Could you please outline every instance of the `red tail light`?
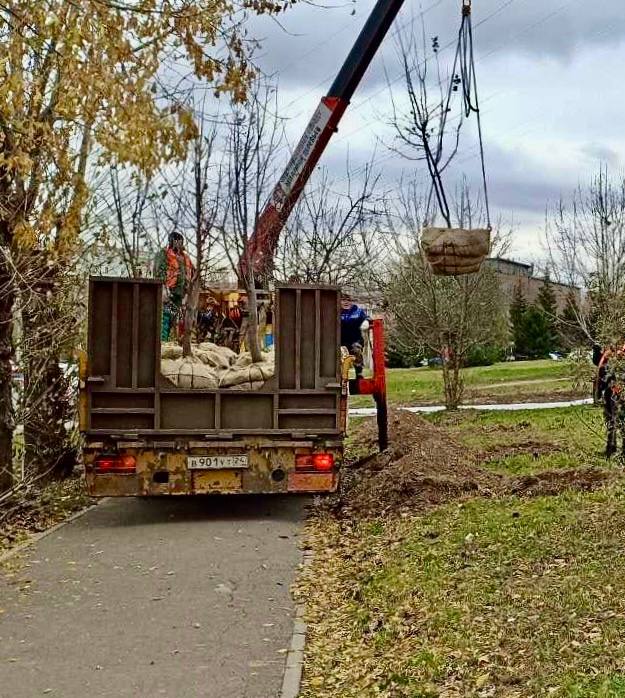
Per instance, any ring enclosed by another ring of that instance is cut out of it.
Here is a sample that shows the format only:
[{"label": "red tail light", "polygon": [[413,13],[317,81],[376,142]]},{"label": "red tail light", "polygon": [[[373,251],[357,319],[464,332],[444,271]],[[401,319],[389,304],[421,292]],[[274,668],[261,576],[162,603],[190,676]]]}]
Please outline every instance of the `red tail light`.
[{"label": "red tail light", "polygon": [[94,467],[97,472],[104,473],[135,474],[136,470],[136,458],[131,455],[114,455],[110,456],[100,456],[95,460]]},{"label": "red tail light", "polygon": [[334,456],[330,453],[306,453],[295,456],[295,468],[298,470],[316,470],[320,472],[326,472],[334,468]]},{"label": "red tail light", "polygon": [[307,470],[314,470],[324,472],[332,470],[334,466],[334,456],[330,453],[313,453],[311,454],[304,454],[296,455],[296,469]]},{"label": "red tail light", "polygon": [[327,471],[331,470],[334,466],[334,458],[333,454],[327,453],[315,453],[312,458],[313,464],[314,469],[320,471]]}]

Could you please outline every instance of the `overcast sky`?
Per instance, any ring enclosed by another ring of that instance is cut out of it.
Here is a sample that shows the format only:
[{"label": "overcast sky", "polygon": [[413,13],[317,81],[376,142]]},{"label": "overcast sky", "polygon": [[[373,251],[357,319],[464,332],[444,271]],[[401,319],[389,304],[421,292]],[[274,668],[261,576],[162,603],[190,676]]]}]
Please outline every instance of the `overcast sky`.
[{"label": "overcast sky", "polygon": [[[515,257],[533,260],[541,255],[537,246],[542,236],[545,205],[584,182],[605,162],[617,174],[625,158],[624,118],[625,8],[621,0],[473,0],[473,16],[479,91],[481,100],[489,184],[493,213],[514,221],[517,232],[514,245]],[[276,76],[279,82],[280,115],[288,118],[289,142],[295,143],[319,100],[327,90],[373,5],[373,0],[358,0],[330,10],[299,4],[281,16],[282,28],[267,18],[255,19],[249,28],[263,43],[256,59],[265,72]],[[461,0],[407,0],[384,45],[368,71],[322,161],[339,177],[344,175],[347,156],[355,168],[375,157],[389,185],[403,172],[423,175],[423,163],[409,163],[390,153],[384,144],[393,140],[387,122],[390,115],[386,74],[395,82],[395,96],[401,93],[401,75],[394,33],[409,26],[423,14],[427,36],[439,36],[443,66],[452,61],[453,47],[443,48],[454,41],[459,27]],[[478,187],[479,162],[475,130],[469,126],[463,132],[457,164]]]}]

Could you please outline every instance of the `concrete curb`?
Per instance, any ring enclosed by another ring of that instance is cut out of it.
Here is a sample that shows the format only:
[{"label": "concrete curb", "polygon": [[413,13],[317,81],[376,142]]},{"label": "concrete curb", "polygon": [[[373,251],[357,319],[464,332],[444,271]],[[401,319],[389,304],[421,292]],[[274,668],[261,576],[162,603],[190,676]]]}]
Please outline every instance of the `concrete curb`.
[{"label": "concrete curb", "polygon": [[[300,691],[304,665],[304,655],[307,627],[304,620],[305,610],[305,604],[298,604],[296,607],[292,637],[290,647],[287,654],[285,671],[283,679],[282,688],[280,694],[280,698],[298,698]],[[303,555],[303,561],[302,563],[304,568],[311,564],[313,557],[311,551],[306,551]]]},{"label": "concrete curb", "polygon": [[78,511],[63,521],[40,533],[33,534],[24,542],[0,555],[0,565],[19,554],[39,541],[57,531],[61,528],[85,515],[89,511],[97,506],[108,498],[105,498]]}]

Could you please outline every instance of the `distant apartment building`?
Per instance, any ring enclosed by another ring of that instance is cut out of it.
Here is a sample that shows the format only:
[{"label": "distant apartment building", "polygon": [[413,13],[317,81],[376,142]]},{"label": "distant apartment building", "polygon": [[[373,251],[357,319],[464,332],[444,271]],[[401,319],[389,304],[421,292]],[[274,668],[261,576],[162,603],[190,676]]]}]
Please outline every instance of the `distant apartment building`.
[{"label": "distant apartment building", "polygon": [[[489,258],[485,263],[496,272],[498,278],[505,296],[510,304],[517,288],[520,288],[527,302],[531,304],[536,302],[540,290],[544,282],[544,276],[534,276],[534,265],[501,258]],[[563,312],[566,305],[567,298],[572,292],[578,305],[581,305],[582,297],[580,288],[552,281],[551,283],[556,300],[559,313]]]}]

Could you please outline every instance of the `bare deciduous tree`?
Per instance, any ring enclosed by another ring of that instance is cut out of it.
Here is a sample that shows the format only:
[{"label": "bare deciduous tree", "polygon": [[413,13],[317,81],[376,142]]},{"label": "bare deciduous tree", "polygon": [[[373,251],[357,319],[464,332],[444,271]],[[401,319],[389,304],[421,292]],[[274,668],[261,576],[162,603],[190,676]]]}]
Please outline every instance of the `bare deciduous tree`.
[{"label": "bare deciduous tree", "polygon": [[287,281],[294,278],[303,283],[322,283],[336,285],[354,285],[367,280],[371,266],[376,264],[384,250],[384,239],[379,233],[378,220],[384,213],[383,195],[378,193],[379,177],[373,173],[373,167],[367,164],[358,180],[354,178],[347,163],[346,185],[340,192],[326,170],[310,182],[310,187],[303,193],[284,230],[278,254],[276,269],[277,278]]},{"label": "bare deciduous tree", "polygon": [[120,181],[119,166],[114,165],[109,168],[109,191],[101,190],[102,204],[104,211],[104,221],[95,239],[110,247],[118,254],[128,277],[140,277],[144,272],[145,253],[151,241],[147,223],[151,199],[154,195],[154,189],[150,178],[146,178],[137,173],[132,177],[127,177]]},{"label": "bare deciduous tree", "polygon": [[248,345],[254,361],[260,361],[261,355],[257,310],[258,298],[254,276],[254,260],[248,258],[250,254],[248,242],[254,230],[277,175],[276,165],[276,154],[284,140],[282,124],[277,115],[277,98],[275,89],[266,79],[258,79],[250,89],[248,102],[243,106],[234,108],[230,117],[226,145],[225,181],[227,189],[227,197],[222,225],[222,236],[224,252],[234,272],[238,274],[240,270],[239,260],[244,259],[247,272],[242,280],[248,295],[248,316],[249,322],[247,334]]},{"label": "bare deciduous tree", "polygon": [[[625,296],[625,177],[611,179],[606,169],[601,169],[586,188],[578,187],[569,201],[561,200],[547,213],[546,237],[551,269],[559,280],[572,285],[582,286],[589,291],[589,302],[578,311],[578,322],[584,333],[590,340],[603,341],[608,338],[598,336],[612,333],[609,329],[612,317],[619,314],[618,307]],[[606,316],[600,324],[603,329],[599,331],[598,320],[601,316]]]},{"label": "bare deciduous tree", "polygon": [[0,493],[10,488],[13,482],[12,461],[12,437],[15,424],[13,402],[13,372],[12,367],[15,354],[13,340],[13,311],[16,295],[16,288],[11,270],[9,249],[2,234],[2,225],[0,222]]},{"label": "bare deciduous tree", "polygon": [[[412,352],[437,355],[443,358],[443,383],[446,407],[453,410],[460,404],[463,392],[462,368],[471,350],[480,345],[504,345],[509,334],[504,299],[494,271],[484,266],[479,273],[455,277],[443,277],[434,275],[421,250],[420,237],[427,205],[426,199],[415,181],[403,181],[400,186],[398,200],[388,216],[388,226],[396,243],[395,255],[379,279],[394,325],[394,340]],[[458,194],[455,208],[460,227],[472,227],[481,217],[480,207],[473,205],[467,191],[464,187]],[[495,235],[495,246],[506,246],[506,235]]]},{"label": "bare deciduous tree", "polygon": [[185,235],[186,239],[191,241],[191,252],[194,259],[194,276],[190,282],[185,311],[183,346],[183,356],[191,356],[191,336],[196,325],[200,289],[208,280],[211,273],[223,266],[224,262],[223,254],[217,248],[220,238],[220,231],[217,224],[221,221],[223,214],[222,198],[223,194],[222,164],[215,161],[217,130],[213,125],[207,132],[201,113],[199,118],[198,135],[192,145],[189,156],[176,180],[176,185],[168,178],[169,189],[176,201],[173,216],[169,216],[171,228]]},{"label": "bare deciduous tree", "polygon": [[[433,222],[437,213],[441,214],[447,227],[452,227],[452,214],[443,176],[451,164],[458,150],[461,129],[463,124],[462,113],[453,128],[448,127],[452,96],[459,86],[459,78],[454,73],[445,80],[439,59],[437,38],[433,39],[434,64],[433,75],[431,69],[432,62],[427,56],[425,28],[422,24],[421,33],[412,30],[397,33],[397,46],[403,72],[403,88],[398,98],[389,84],[392,113],[390,124],[395,133],[395,142],[388,147],[406,160],[426,163],[431,186],[427,199],[424,217],[427,223]],[[436,203],[436,209],[432,206],[434,198]],[[432,97],[432,86],[436,95]]]}]

